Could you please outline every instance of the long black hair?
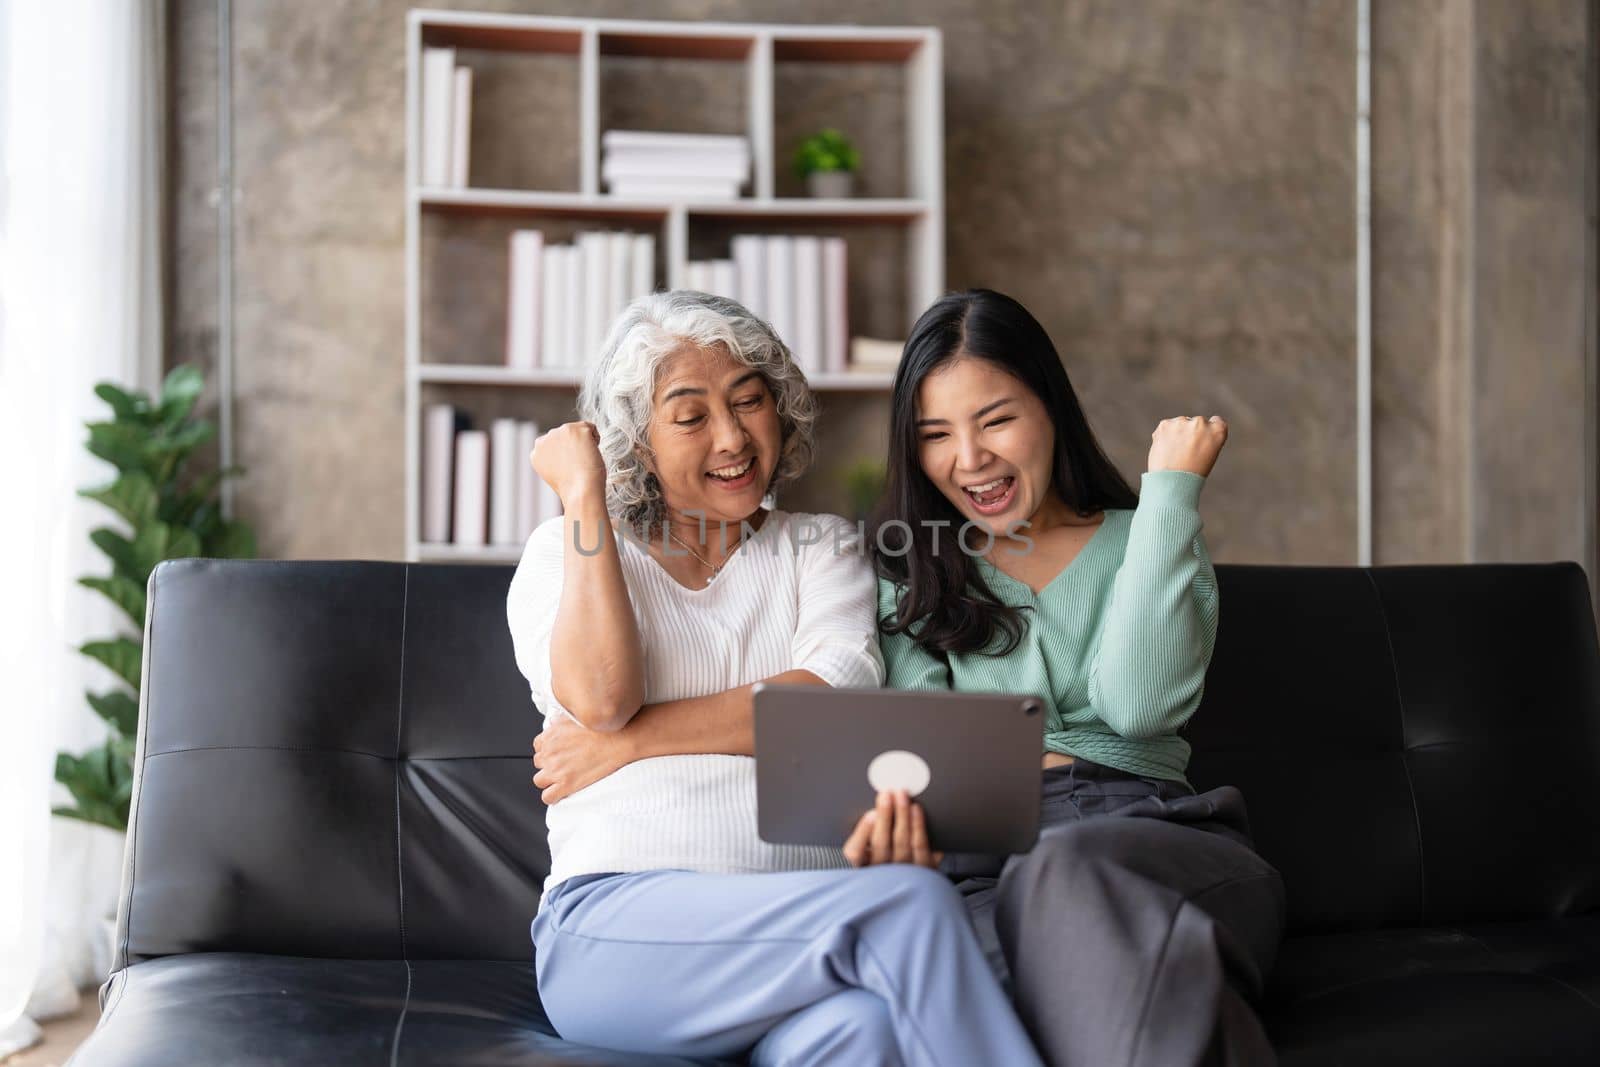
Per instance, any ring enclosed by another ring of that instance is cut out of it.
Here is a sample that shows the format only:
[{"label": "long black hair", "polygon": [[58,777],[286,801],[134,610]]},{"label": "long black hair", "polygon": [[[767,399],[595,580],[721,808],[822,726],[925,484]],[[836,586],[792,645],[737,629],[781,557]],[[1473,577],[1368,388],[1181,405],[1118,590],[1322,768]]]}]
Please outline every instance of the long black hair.
[{"label": "long black hair", "polygon": [[[877,535],[868,539],[876,572],[904,587],[896,615],[878,621],[883,633],[911,632],[919,645],[936,654],[985,651],[1003,656],[1016,648],[1024,629],[1022,611],[997,597],[970,556],[951,542],[966,519],[921,469],[916,421],[917,388],[929,374],[960,355],[987,360],[1015,378],[1041,400],[1055,430],[1051,487],[1079,516],[1087,517],[1105,508],[1135,508],[1138,496],[1101,449],[1084,416],[1065,369],[1044,328],[1018,301],[996,291],[979,288],[947,294],[927,309],[913,326],[892,386],[890,439],[885,492],[873,520]],[[939,520],[948,521],[938,554],[933,551],[934,527]],[[1000,634],[1006,635],[1002,647],[990,648]]]}]

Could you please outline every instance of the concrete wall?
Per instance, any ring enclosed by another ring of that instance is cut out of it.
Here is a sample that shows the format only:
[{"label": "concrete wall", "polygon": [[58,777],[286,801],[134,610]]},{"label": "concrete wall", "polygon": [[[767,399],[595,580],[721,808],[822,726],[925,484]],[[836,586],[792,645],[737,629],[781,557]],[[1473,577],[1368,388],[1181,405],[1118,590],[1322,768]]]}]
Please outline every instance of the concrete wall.
[{"label": "concrete wall", "polygon": [[[1202,506],[1213,554],[1221,561],[1352,564],[1357,555],[1355,3],[1155,0],[821,2],[802,12],[777,2],[436,2],[437,7],[622,17],[938,25],[945,33],[947,284],[991,286],[1019,297],[1046,325],[1110,454],[1136,482],[1155,423],[1168,415],[1222,413],[1233,429]],[[1589,0],[1378,0],[1373,30],[1375,563],[1591,558],[1594,529],[1592,303],[1593,8]],[[235,351],[239,515],[256,523],[265,556],[398,558],[403,554],[404,11],[403,0],[234,1]],[[215,8],[211,0],[173,0],[172,359],[214,366],[217,342]],[[853,455],[882,452],[884,402],[829,397],[830,441],[817,474],[786,506],[845,508],[834,471]],[[624,117],[668,128],[705,93],[689,78]],[[559,417],[559,398],[504,397],[482,410]],[[845,88],[809,85],[789,98],[825,117]],[[494,322],[497,311],[461,284],[460,322]],[[514,173],[516,161],[475,140],[474,164]],[[517,115],[515,97],[481,104]]]}]

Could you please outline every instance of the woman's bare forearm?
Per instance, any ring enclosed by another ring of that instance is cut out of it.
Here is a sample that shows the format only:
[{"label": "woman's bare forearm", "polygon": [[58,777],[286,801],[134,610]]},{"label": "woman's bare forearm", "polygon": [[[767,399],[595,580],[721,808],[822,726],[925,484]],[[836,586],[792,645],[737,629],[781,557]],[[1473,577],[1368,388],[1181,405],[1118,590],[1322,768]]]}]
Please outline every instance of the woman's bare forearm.
[{"label": "woman's bare forearm", "polygon": [[552,688],[557,700],[590,730],[619,730],[641,709],[645,690],[641,642],[603,492],[581,494],[564,503],[563,587],[551,640]]},{"label": "woman's bare forearm", "polygon": [[[687,754],[709,754],[754,755],[754,741],[752,685],[744,685],[712,695],[644,705],[621,732],[629,762],[656,756]],[[763,680],[771,684],[827,685],[817,675],[805,670],[790,670]]]}]

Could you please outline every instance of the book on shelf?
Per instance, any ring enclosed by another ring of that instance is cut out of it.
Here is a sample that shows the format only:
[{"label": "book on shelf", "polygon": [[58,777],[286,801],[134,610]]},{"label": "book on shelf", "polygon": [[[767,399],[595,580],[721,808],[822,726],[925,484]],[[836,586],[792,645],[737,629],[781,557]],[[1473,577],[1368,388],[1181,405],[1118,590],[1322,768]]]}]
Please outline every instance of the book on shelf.
[{"label": "book on shelf", "polygon": [[448,184],[451,143],[450,132],[452,109],[454,48],[430,48],[423,49],[421,68],[422,148],[420,181],[427,186],[443,186]]},{"label": "book on shelf", "polygon": [[843,237],[822,237],[822,279],[821,283],[823,308],[822,321],[822,363],[824,370],[830,373],[846,373],[849,336],[847,248]]},{"label": "book on shelf", "polygon": [[905,342],[901,340],[894,340],[863,337],[851,337],[849,345],[849,370],[874,373],[893,373],[898,367]]},{"label": "book on shelf", "polygon": [[570,246],[545,244],[542,249],[541,290],[539,295],[541,306],[541,355],[544,365],[555,367],[565,366],[567,361],[566,324],[571,305],[568,294],[567,256],[574,251]]},{"label": "book on shelf", "polygon": [[765,244],[760,235],[743,234],[734,236],[730,241],[732,255],[735,263],[741,303],[756,316],[765,320],[768,316],[766,296],[767,285],[766,278]]},{"label": "book on shelf", "polygon": [[740,297],[735,261],[729,259],[708,260],[710,288],[706,291],[737,301]]},{"label": "book on shelf", "polygon": [[741,188],[750,178],[751,156],[747,139],[736,135],[683,134],[647,131],[608,130],[602,136],[601,178],[612,196],[640,199],[725,200],[738,198]]},{"label": "book on shelf", "polygon": [[740,298],[735,266],[732,260],[690,261],[686,266],[685,284],[687,288],[736,300]]},{"label": "book on shelf", "polygon": [[449,185],[462,189],[468,186],[473,70],[468,67],[456,67],[452,84],[451,143],[452,147],[449,176]]},{"label": "book on shelf", "polygon": [[582,231],[571,245],[550,244],[539,230],[517,230],[510,240],[506,366],[514,368],[580,369],[598,353],[601,342],[627,303],[654,289],[656,241],[654,234],[623,231]]},{"label": "book on shelf", "polygon": [[789,343],[803,372],[814,375],[822,370],[821,347],[824,334],[823,322],[821,245],[818,236],[800,235],[792,239],[793,273],[793,333]]},{"label": "book on shelf", "polygon": [[708,262],[700,261],[690,261],[685,265],[684,278],[684,286],[688,289],[703,292],[710,292],[710,274]]},{"label": "book on shelf", "polygon": [[584,335],[585,327],[583,293],[585,270],[580,248],[576,242],[570,246],[566,255],[566,287],[567,299],[564,316],[564,329],[565,337],[560,366],[571,368],[583,366],[588,351],[584,348]]},{"label": "book on shelf", "polygon": [[515,452],[517,457],[514,493],[515,529],[515,541],[524,544],[539,522],[540,505],[539,490],[542,481],[534,470],[530,458],[540,432],[539,426],[531,420],[516,421]]},{"label": "book on shelf", "polygon": [[[610,230],[578,232],[572,245],[551,245],[540,230],[516,230],[510,236],[505,366],[515,369],[583,369],[598,355],[603,341],[628,302],[654,289],[656,242],[654,234]],[[886,364],[883,356],[852,354],[849,329],[848,251],[845,239],[839,236],[736,234],[731,240],[732,257],[687,262],[683,286],[736,300],[772,326],[805,374],[839,374],[854,368],[879,369]]]},{"label": "book on shelf", "polygon": [[452,502],[454,498],[454,446],[457,432],[470,428],[470,417],[447,404],[431,404],[424,410],[421,450],[421,535],[423,542],[450,542],[452,534]]},{"label": "book on shelf", "polygon": [[420,181],[426,187],[464,187],[468,184],[473,73],[471,68],[456,66],[456,49],[448,47],[429,47],[423,49],[421,69],[421,156]]},{"label": "book on shelf", "polygon": [[798,366],[808,375],[845,373],[849,369],[848,266],[846,239],[836,236],[738,234],[730,240],[732,258],[688,262],[686,266],[685,287],[737,299],[756,316],[765,320],[788,346]]},{"label": "book on shelf", "polygon": [[607,250],[607,285],[604,317],[607,331],[614,322],[632,297],[629,291],[632,276],[629,262],[633,245],[631,233],[624,231],[613,231],[608,233],[609,244]]},{"label": "book on shelf", "polygon": [[545,311],[543,296],[544,238],[542,231],[532,229],[514,230],[510,238],[507,345],[505,360],[506,366],[517,369],[531,369],[540,365],[544,337],[542,317]]},{"label": "book on shelf", "polygon": [[455,436],[455,456],[453,544],[471,547],[485,546],[487,535],[489,438],[487,432],[480,430],[465,430]]},{"label": "book on shelf", "polygon": [[583,285],[578,297],[582,311],[583,329],[578,363],[585,364],[596,356],[609,324],[606,291],[609,273],[607,263],[610,244],[608,234],[602,231],[586,231],[577,234],[577,244],[582,263]]},{"label": "book on shelf", "polygon": [[429,405],[424,413],[421,541],[425,544],[453,544],[464,547],[514,546],[525,542],[540,521],[562,513],[559,497],[535,473],[529,460],[540,431],[535,421],[504,418],[492,420],[489,431],[473,429],[471,415],[446,403]]},{"label": "book on shelf", "polygon": [[741,135],[733,135],[611,129],[602,134],[601,144],[604,150],[654,150],[670,152],[693,151],[730,153],[748,158],[749,146],[747,138]]},{"label": "book on shelf", "polygon": [[656,274],[655,265],[655,238],[653,234],[637,233],[633,235],[631,248],[629,252],[631,276],[629,289],[633,297],[646,295],[654,291]]},{"label": "book on shelf", "polygon": [[766,289],[767,321],[780,338],[792,349],[795,339],[793,238],[787,235],[770,235],[763,238],[766,252]]},{"label": "book on shelf", "polygon": [[606,152],[600,175],[605,181],[639,179],[684,179],[730,181],[741,183],[749,177],[749,158],[747,154],[739,154],[696,151],[680,153],[655,150],[622,150]]},{"label": "book on shelf", "polygon": [[721,201],[737,199],[739,195],[739,183],[702,180],[627,179],[609,182],[610,195],[620,198],[643,200]]},{"label": "book on shelf", "polygon": [[488,543],[498,546],[515,544],[517,512],[516,490],[518,479],[516,448],[519,434],[517,420],[510,418],[497,418],[491,423],[489,447],[490,477],[489,518]]}]

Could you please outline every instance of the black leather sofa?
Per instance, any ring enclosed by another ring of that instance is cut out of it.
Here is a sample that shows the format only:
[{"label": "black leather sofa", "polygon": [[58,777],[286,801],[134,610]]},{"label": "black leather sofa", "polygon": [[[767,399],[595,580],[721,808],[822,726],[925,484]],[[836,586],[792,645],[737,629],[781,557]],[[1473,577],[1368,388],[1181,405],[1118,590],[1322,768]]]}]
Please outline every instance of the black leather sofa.
[{"label": "black leather sofa", "polygon": [[[679,1062],[574,1046],[557,1039],[539,1007],[527,929],[549,858],[528,756],[537,718],[511,654],[503,603],[511,568],[378,562],[164,562],[151,578],[134,809],[119,909],[119,949],[99,1025],[71,1062],[80,1067],[252,1064],[566,1064]],[[1378,568],[1218,566],[1224,620],[1203,706],[1191,726],[1197,786],[1234,782],[1248,797],[1259,847],[1286,877],[1292,922],[1263,1012],[1284,1064],[1600,1064],[1600,659],[1585,578],[1576,563]]]}]

